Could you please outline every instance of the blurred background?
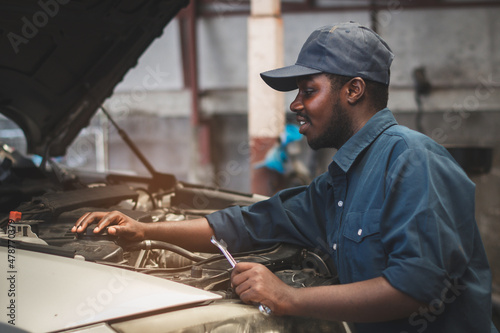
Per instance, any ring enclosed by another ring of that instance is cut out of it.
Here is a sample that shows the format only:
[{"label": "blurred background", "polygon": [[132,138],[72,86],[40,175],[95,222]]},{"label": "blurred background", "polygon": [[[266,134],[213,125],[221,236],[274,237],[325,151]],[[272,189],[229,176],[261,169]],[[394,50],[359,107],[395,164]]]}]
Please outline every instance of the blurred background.
[{"label": "blurred background", "polygon": [[[304,41],[315,28],[336,22],[355,21],[373,28],[387,41],[396,56],[392,66],[389,106],[400,123],[424,133],[451,150],[477,186],[476,216],[492,269],[496,304],[500,304],[500,257],[500,134],[500,1],[433,0],[389,1],[282,0],[278,9],[272,16],[282,23],[282,60],[285,65],[293,64]],[[128,134],[158,171],[171,173],[181,180],[246,192],[255,191],[252,174],[257,166],[252,162],[249,128],[249,27],[252,27],[250,1],[197,0],[192,2],[149,48],[137,64],[127,75],[104,105],[115,120]],[[93,119],[90,126],[81,132],[62,160],[67,166],[102,172],[117,171],[128,173],[148,174],[146,170],[122,140],[100,110]],[[265,179],[269,194],[280,188],[300,184],[325,171],[335,150],[310,151],[303,140],[294,139],[290,145],[280,147],[278,143],[286,137],[276,135],[276,145],[272,146],[285,154],[288,159],[280,161],[283,170],[274,172],[276,177]],[[26,150],[23,133],[3,116],[0,120],[0,139],[20,150]],[[294,96],[293,92],[284,94],[280,107],[284,122],[293,123],[288,107]],[[267,118],[265,109],[257,120],[263,123],[273,121],[271,112]]]}]

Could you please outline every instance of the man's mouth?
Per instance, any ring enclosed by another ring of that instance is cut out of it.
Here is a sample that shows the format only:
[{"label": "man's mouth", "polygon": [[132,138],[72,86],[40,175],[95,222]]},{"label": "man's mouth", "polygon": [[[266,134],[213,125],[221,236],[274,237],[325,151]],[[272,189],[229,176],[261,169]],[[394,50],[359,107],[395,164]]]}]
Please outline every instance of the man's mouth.
[{"label": "man's mouth", "polygon": [[310,121],[307,116],[303,115],[297,115],[297,121],[300,127],[299,126],[299,131],[301,134],[305,134],[306,131],[310,125]]}]

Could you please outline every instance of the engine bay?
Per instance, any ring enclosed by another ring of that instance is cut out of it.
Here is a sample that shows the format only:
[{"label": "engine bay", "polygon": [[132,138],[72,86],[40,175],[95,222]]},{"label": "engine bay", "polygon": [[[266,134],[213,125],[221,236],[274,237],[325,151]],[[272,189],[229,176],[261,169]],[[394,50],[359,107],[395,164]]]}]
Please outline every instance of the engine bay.
[{"label": "engine bay", "polygon": [[[165,187],[147,178],[114,175],[90,185],[82,185],[82,176],[66,172],[65,181],[55,188],[48,187],[45,193],[33,196],[31,200],[18,203],[13,210],[23,213],[21,220],[11,224],[15,229],[19,248],[77,258],[131,270],[181,283],[221,294],[225,299],[236,299],[237,295],[232,291],[230,281],[231,265],[221,253],[194,253],[169,243],[148,240],[136,243],[125,243],[105,232],[94,234],[92,225],[84,233],[76,235],[70,231],[77,219],[87,212],[117,210],[143,223],[155,223],[161,221],[185,221],[203,216],[216,210],[233,205],[248,205],[263,198],[259,196],[194,185],[170,180]],[[257,262],[266,266],[289,285],[296,287],[307,287],[338,283],[336,272],[317,249],[305,249],[287,244],[277,244],[270,248],[232,254],[237,261]],[[8,210],[3,210],[1,217],[0,242],[7,241]],[[37,194],[40,190],[38,186],[29,185]],[[40,177],[39,184],[46,184],[47,179]],[[12,173],[20,173],[13,166]],[[30,195],[29,191],[23,190],[25,194]],[[152,192],[150,184],[155,184]],[[136,184],[130,185],[132,179]],[[58,170],[53,165],[52,170]]]}]

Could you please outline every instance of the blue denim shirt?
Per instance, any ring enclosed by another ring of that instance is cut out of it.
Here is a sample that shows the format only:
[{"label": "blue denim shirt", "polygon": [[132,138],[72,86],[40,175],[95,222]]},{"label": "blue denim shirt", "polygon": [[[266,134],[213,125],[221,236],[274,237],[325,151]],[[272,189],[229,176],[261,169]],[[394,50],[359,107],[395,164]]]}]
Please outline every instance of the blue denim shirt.
[{"label": "blue denim shirt", "polygon": [[243,251],[280,242],[291,243],[310,248],[320,249],[329,254],[337,269],[342,284],[366,280],[382,276],[395,288],[430,306],[430,311],[421,310],[404,319],[383,323],[355,324],[358,332],[496,332],[491,323],[491,274],[475,220],[475,186],[445,149],[424,135],[397,124],[390,110],[384,109],[375,114],[362,129],[346,142],[334,156],[327,172],[313,180],[310,185],[281,191],[269,199],[247,207],[233,207],[206,216],[217,236],[227,242],[231,251]]}]

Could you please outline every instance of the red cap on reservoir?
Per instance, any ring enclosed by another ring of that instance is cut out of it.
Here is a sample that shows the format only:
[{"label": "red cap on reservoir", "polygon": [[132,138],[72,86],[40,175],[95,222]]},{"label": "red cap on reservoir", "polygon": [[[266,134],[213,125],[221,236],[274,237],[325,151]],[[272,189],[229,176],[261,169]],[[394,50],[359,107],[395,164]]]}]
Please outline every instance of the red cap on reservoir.
[{"label": "red cap on reservoir", "polygon": [[21,212],[15,211],[11,211],[9,214],[9,221],[16,222],[20,220],[21,220],[22,214]]}]

